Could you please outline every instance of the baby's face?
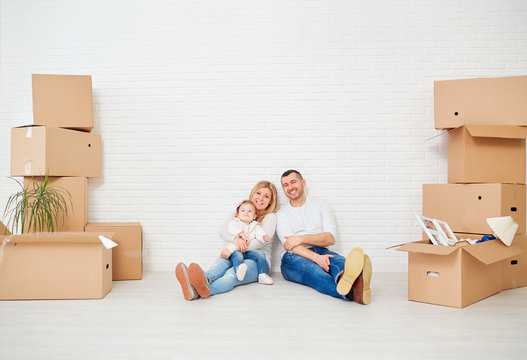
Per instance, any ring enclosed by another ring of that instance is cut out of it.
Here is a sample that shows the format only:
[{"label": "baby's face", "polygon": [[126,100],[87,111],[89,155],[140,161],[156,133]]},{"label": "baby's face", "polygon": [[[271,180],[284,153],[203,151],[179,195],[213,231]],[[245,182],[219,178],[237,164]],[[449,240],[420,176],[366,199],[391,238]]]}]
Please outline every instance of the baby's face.
[{"label": "baby's face", "polygon": [[255,207],[249,204],[242,204],[239,209],[237,217],[242,221],[245,223],[249,224],[251,222],[256,218],[256,214]]}]

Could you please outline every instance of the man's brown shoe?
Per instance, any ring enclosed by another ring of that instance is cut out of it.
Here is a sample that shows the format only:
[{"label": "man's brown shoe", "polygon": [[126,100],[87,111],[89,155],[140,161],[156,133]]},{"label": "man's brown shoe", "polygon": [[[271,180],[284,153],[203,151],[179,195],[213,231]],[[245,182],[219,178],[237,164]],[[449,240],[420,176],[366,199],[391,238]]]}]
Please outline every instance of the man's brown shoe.
[{"label": "man's brown shoe", "polygon": [[189,266],[189,276],[190,282],[195,289],[202,298],[206,298],[210,295],[210,291],[209,282],[207,277],[204,272],[198,264],[192,263]]},{"label": "man's brown shoe", "polygon": [[370,285],[372,274],[372,266],[371,261],[368,255],[364,254],[364,263],[362,271],[354,283],[352,287],[353,295],[353,300],[358,303],[366,305],[371,302],[371,290]]},{"label": "man's brown shoe", "polygon": [[183,294],[185,300],[190,301],[198,298],[198,294],[195,290],[190,283],[188,274],[188,270],[184,263],[181,262],[177,264],[175,270],[175,274],[181,286]]},{"label": "man's brown shoe", "polygon": [[337,292],[342,295],[345,295],[349,293],[355,281],[361,272],[363,267],[364,261],[364,254],[362,248],[354,248],[347,256],[346,258],[344,270],[340,278],[337,283]]}]

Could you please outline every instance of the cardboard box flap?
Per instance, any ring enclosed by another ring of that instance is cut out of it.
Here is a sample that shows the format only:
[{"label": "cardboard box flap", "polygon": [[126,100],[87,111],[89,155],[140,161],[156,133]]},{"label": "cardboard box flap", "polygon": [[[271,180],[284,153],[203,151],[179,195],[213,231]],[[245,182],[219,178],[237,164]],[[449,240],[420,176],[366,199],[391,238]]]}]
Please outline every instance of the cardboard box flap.
[{"label": "cardboard box flap", "polygon": [[519,126],[502,126],[480,125],[464,125],[472,137],[478,137],[505,138],[512,139],[527,139],[527,128]]},{"label": "cardboard box flap", "polygon": [[5,238],[9,239],[9,242],[15,243],[101,243],[101,241],[98,237],[102,235],[110,239],[112,238],[114,233],[110,232],[99,233],[93,232],[94,233],[78,232],[56,232],[54,233],[32,233],[6,236]]},{"label": "cardboard box flap", "polygon": [[0,221],[0,236],[5,235],[11,235],[11,233],[5,225]]},{"label": "cardboard box flap", "polygon": [[403,245],[396,250],[398,251],[402,251],[416,253],[427,254],[442,255],[444,256],[449,255],[459,249],[457,247],[449,246],[434,245],[427,242],[412,242]]},{"label": "cardboard box flap", "polygon": [[474,245],[468,246],[461,248],[466,251],[471,255],[483,263],[488,265],[514,256],[519,254],[523,252],[522,250],[514,247],[508,247],[502,243],[498,240],[493,240],[485,242]]}]

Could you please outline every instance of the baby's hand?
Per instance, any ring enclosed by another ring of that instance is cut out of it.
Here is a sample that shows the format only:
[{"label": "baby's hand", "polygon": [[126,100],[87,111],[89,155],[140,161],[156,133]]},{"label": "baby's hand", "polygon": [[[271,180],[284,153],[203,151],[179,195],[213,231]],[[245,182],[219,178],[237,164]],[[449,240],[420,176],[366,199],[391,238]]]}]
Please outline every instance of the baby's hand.
[{"label": "baby's hand", "polygon": [[270,238],[267,234],[263,236],[263,238],[265,242],[269,242],[270,240]]},{"label": "baby's hand", "polygon": [[222,257],[226,259],[229,259],[232,253],[231,252],[229,249],[225,248],[226,249],[223,249],[220,255]]}]

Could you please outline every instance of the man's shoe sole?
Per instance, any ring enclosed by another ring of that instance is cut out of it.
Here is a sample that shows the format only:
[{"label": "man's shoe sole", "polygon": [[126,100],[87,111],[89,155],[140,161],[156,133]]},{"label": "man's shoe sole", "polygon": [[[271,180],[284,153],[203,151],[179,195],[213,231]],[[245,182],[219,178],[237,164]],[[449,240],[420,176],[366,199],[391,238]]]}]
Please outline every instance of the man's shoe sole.
[{"label": "man's shoe sole", "polygon": [[207,298],[210,294],[210,289],[206,280],[205,279],[205,274],[199,265],[194,263],[190,263],[188,271],[190,282],[195,289],[202,298]]},{"label": "man's shoe sole", "polygon": [[371,290],[370,285],[372,274],[372,265],[369,256],[365,254],[364,257],[364,264],[363,269],[361,273],[352,287],[353,291],[353,300],[357,303],[367,305],[371,302]]},{"label": "man's shoe sole", "polygon": [[182,263],[178,263],[175,269],[175,274],[181,286],[185,300],[190,301],[197,298],[197,294],[194,290],[189,280],[187,267]]},{"label": "man's shoe sole", "polygon": [[355,281],[361,272],[364,264],[364,254],[362,248],[355,248],[347,255],[345,263],[344,271],[342,275],[337,284],[337,292],[342,295],[347,295],[350,291]]}]

